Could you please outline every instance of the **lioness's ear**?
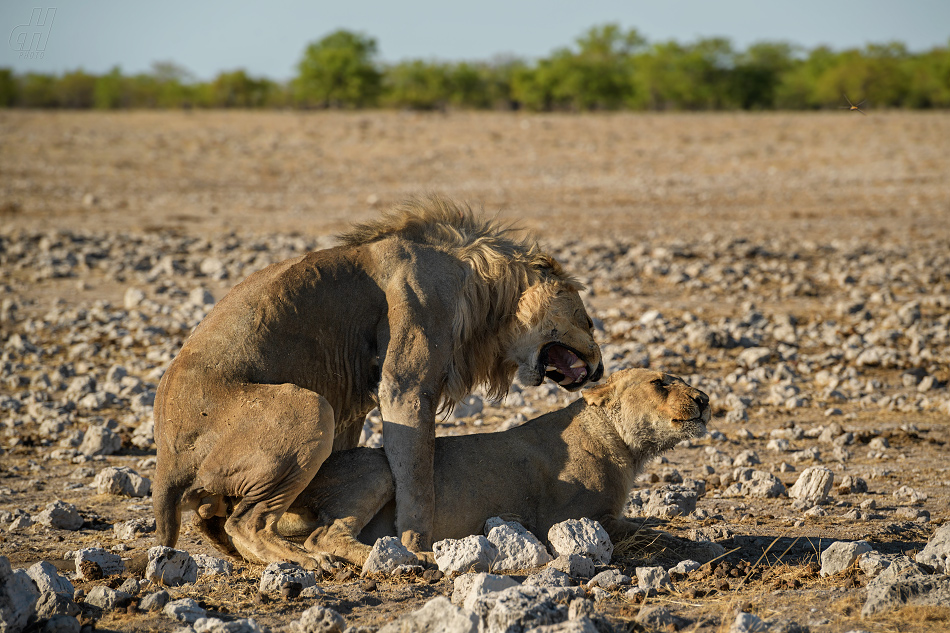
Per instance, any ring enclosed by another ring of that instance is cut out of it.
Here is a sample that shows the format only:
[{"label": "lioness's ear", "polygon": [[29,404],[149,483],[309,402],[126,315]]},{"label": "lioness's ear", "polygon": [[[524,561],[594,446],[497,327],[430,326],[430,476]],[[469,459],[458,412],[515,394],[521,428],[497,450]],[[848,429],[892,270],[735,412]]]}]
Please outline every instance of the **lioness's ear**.
[{"label": "lioness's ear", "polygon": [[584,390],[582,395],[586,403],[591,406],[603,406],[611,400],[614,393],[613,376],[604,383]]}]

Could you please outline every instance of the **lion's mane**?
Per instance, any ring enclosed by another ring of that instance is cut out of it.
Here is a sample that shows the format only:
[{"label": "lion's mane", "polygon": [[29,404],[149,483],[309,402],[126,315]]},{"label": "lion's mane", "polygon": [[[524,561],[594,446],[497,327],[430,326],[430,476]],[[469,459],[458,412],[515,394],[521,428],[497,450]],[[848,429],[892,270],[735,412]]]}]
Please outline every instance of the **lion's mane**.
[{"label": "lion's mane", "polygon": [[445,252],[469,266],[452,323],[455,348],[443,388],[443,407],[450,410],[477,385],[485,385],[490,398],[502,398],[507,392],[518,366],[501,351],[511,349],[511,341],[525,330],[537,325],[538,318],[551,298],[560,291],[579,291],[584,287],[570,275],[534,241],[524,237],[519,229],[496,220],[477,217],[469,205],[458,203],[437,195],[412,198],[394,207],[379,219],[360,224],[338,237],[345,246],[359,246],[394,236]]}]

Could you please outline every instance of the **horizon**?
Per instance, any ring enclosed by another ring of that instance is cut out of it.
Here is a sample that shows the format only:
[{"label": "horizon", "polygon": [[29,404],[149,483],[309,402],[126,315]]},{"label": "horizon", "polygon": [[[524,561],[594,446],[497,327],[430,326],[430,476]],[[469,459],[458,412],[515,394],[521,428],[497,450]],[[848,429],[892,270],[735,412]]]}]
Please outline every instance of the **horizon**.
[{"label": "horizon", "polygon": [[[197,81],[207,81],[220,73],[241,69],[252,75],[282,82],[291,79],[307,45],[336,30],[347,29],[376,39],[380,63],[391,64],[411,59],[446,62],[486,62],[505,57],[534,60],[571,45],[590,27],[615,22],[625,29],[634,28],[651,43],[671,40],[687,44],[703,38],[724,37],[739,51],[759,41],[784,42],[810,50],[824,45],[837,51],[899,41],[913,53],[950,45],[950,3],[928,0],[908,3],[880,0],[831,4],[807,0],[792,7],[746,0],[724,0],[715,4],[700,0],[684,0],[658,5],[600,0],[582,6],[555,5],[529,0],[510,6],[497,0],[488,0],[477,7],[447,5],[429,0],[419,0],[397,7],[375,0],[329,7],[288,0],[269,4],[267,9],[233,10],[234,4],[216,0],[193,6],[177,0],[161,5],[117,4],[96,0],[79,5],[37,8],[34,2],[15,0],[0,5],[0,25],[8,39],[0,63],[18,74],[35,73],[58,74],[78,70],[101,75],[118,66],[127,75],[150,72],[156,63],[171,62],[184,69]],[[16,49],[30,47],[21,38],[34,36],[32,59]],[[41,22],[53,8],[52,25]],[[248,42],[268,42],[270,47],[248,46]]]}]

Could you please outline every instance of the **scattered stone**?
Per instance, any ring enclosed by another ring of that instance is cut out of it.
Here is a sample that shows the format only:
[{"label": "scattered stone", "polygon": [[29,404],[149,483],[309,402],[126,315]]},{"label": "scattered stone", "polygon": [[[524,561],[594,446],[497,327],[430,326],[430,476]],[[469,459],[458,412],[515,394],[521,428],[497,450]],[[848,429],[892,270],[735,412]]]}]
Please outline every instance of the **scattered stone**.
[{"label": "scattered stone", "polygon": [[75,568],[81,580],[98,580],[105,576],[120,575],[125,572],[125,565],[121,557],[102,548],[84,548],[71,553],[75,563]]},{"label": "scattered stone", "polygon": [[836,541],[820,553],[821,566],[820,573],[822,577],[833,575],[847,570],[854,564],[861,555],[872,551],[872,547],[865,541],[848,542],[842,541]]},{"label": "scattered stone", "polygon": [[550,528],[547,536],[553,550],[559,556],[576,554],[590,557],[596,563],[604,565],[609,564],[613,551],[613,545],[606,531],[598,522],[588,518],[572,519],[556,524]]},{"label": "scattered stone", "polygon": [[36,605],[36,617],[38,620],[49,619],[56,615],[63,615],[75,618],[81,611],[79,605],[73,600],[72,596],[49,591],[46,591],[41,593]]},{"label": "scattered stone", "polygon": [[149,495],[151,488],[150,480],[141,476],[130,468],[122,466],[116,467],[109,467],[103,469],[96,476],[94,483],[98,494],[109,494],[133,497],[143,497]]},{"label": "scattered stone", "polygon": [[95,606],[105,611],[110,611],[118,607],[123,607],[128,605],[131,601],[132,596],[127,593],[115,590],[103,585],[95,585],[89,592],[85,599],[85,603]]},{"label": "scattered stone", "polygon": [[154,519],[132,519],[127,521],[116,523],[113,526],[113,531],[116,538],[123,540],[132,540],[151,533],[155,532],[156,527]]},{"label": "scattered stone", "polygon": [[179,586],[184,584],[197,582],[198,567],[193,557],[187,551],[161,546],[157,546],[148,549],[148,563],[146,568],[145,577],[154,583],[169,586]]},{"label": "scattered stone", "polygon": [[913,504],[918,504],[924,501],[928,498],[927,494],[919,491],[909,486],[905,485],[893,493],[893,497],[897,500],[901,502]]},{"label": "scattered stone", "polygon": [[188,598],[181,598],[167,603],[162,610],[165,615],[171,619],[189,624],[193,624],[198,620],[206,617],[207,613],[194,599]]},{"label": "scattered stone", "polygon": [[47,620],[42,629],[42,633],[81,633],[82,627],[76,617],[63,614],[54,614]]},{"label": "scattered stone", "polygon": [[492,563],[498,556],[498,551],[495,547],[484,535],[473,535],[460,539],[446,539],[433,544],[434,557],[440,571],[446,574],[450,574],[454,572],[486,572],[490,571]]},{"label": "scattered stone", "polygon": [[599,587],[609,591],[614,591],[625,585],[629,585],[632,581],[631,577],[623,574],[619,570],[611,569],[599,573],[592,578],[587,584],[588,587]]},{"label": "scattered stone", "polygon": [[14,632],[24,630],[38,600],[40,593],[25,570],[13,570],[7,557],[0,555],[0,630]]},{"label": "scattered stone", "polygon": [[193,557],[198,567],[199,576],[210,576],[217,575],[230,576],[233,572],[233,562],[224,559],[202,554],[196,554]]},{"label": "scattered stone", "polygon": [[[528,585],[548,588],[559,587],[570,587],[574,584],[569,574],[553,567],[550,565],[538,572],[530,575],[525,579],[524,584]],[[591,571],[593,570],[593,566],[591,566]],[[589,559],[584,559],[589,562]]]},{"label": "scattered stone", "polygon": [[47,561],[40,561],[28,568],[26,572],[36,585],[38,589],[41,593],[50,592],[64,594],[71,598],[74,592],[74,588],[71,582],[59,574],[56,567]]},{"label": "scattered stone", "polygon": [[483,619],[486,631],[492,633],[506,631],[525,631],[544,625],[559,623],[567,619],[567,607],[556,602],[545,588],[520,585],[503,590],[483,595],[473,604],[473,612]]},{"label": "scattered stone", "polygon": [[657,566],[655,567],[636,567],[636,573],[638,581],[638,586],[646,592],[647,596],[652,596],[662,590],[668,590],[673,588],[668,572],[662,567]]},{"label": "scattered stone", "polygon": [[676,631],[683,630],[691,624],[690,620],[672,614],[666,606],[646,605],[640,609],[635,619],[636,622],[651,630],[669,630]]},{"label": "scattered stone", "polygon": [[834,476],[832,471],[824,467],[814,466],[805,469],[799,476],[796,482],[789,491],[789,496],[794,499],[809,507],[821,504],[826,502],[833,483]]},{"label": "scattered stone", "polygon": [[75,505],[58,500],[47,505],[45,509],[37,515],[36,522],[53,528],[74,531],[80,529],[84,522]]},{"label": "scattered stone", "polygon": [[721,495],[725,498],[740,497],[775,498],[786,494],[785,485],[774,475],[767,471],[748,468],[737,468],[732,474],[735,481],[726,488]]},{"label": "scattered stone", "polygon": [[170,600],[170,596],[167,590],[160,590],[149,594],[142,598],[139,605],[139,609],[146,612],[162,610]]},{"label": "scattered stone", "polygon": [[122,441],[120,436],[107,427],[94,425],[87,428],[84,434],[82,443],[79,447],[79,452],[87,456],[104,455],[110,455],[119,451],[122,445]]},{"label": "scattered stone", "polygon": [[868,490],[867,482],[863,478],[849,475],[845,475],[837,489],[839,494],[859,494],[866,493]]},{"label": "scattered stone", "polygon": [[488,541],[496,548],[498,553],[491,565],[492,571],[515,571],[529,569],[546,564],[554,559],[541,542],[521,525],[516,523],[508,523],[491,528],[487,536]]},{"label": "scattered stone", "polygon": [[342,633],[345,627],[345,620],[340,614],[333,610],[323,606],[316,605],[304,611],[299,619],[291,622],[287,628],[290,633]]},{"label": "scattered stone", "polygon": [[950,521],[936,530],[933,536],[921,552],[915,556],[915,560],[919,563],[928,565],[935,568],[945,574],[950,575]]},{"label": "scattered stone", "polygon": [[453,604],[459,605],[467,610],[471,610],[475,602],[480,596],[490,593],[500,591],[519,584],[513,577],[482,572],[480,573],[458,575],[454,582],[454,588],[451,600]]},{"label": "scattered stone", "polygon": [[475,613],[455,607],[447,598],[440,596],[427,602],[422,608],[402,616],[380,628],[378,633],[426,633],[430,632],[459,633],[479,633],[479,617]]},{"label": "scattered stone", "polygon": [[733,459],[733,466],[738,467],[749,467],[760,464],[761,462],[756,452],[752,450],[743,450]]},{"label": "scattered stone", "polygon": [[314,573],[306,570],[296,563],[282,562],[276,562],[268,565],[262,574],[258,589],[260,593],[279,592],[283,586],[292,583],[298,583],[302,589],[316,585],[316,579]]},{"label": "scattered stone", "polygon": [[862,617],[869,617],[881,612],[893,610],[907,605],[928,606],[944,606],[950,602],[950,577],[943,575],[930,575],[907,557],[899,557],[894,561],[867,585],[867,598],[861,612]]},{"label": "scattered stone", "polygon": [[[204,617],[195,621],[191,628],[196,633],[266,633],[267,629],[263,628],[253,619],[239,619],[227,621],[216,618]],[[180,629],[179,633],[189,629]]]}]

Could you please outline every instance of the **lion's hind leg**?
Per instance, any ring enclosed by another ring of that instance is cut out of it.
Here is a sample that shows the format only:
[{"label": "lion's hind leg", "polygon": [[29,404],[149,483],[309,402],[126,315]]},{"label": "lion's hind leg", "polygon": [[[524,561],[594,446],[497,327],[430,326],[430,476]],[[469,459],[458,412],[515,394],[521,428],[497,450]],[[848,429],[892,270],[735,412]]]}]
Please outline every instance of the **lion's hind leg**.
[{"label": "lion's hind leg", "polygon": [[334,433],[334,415],[329,403],[316,393],[290,384],[276,385],[243,385],[227,394],[230,406],[220,413],[219,421],[228,423],[199,469],[197,480],[203,489],[239,499],[224,524],[224,530],[235,550],[250,561],[267,563],[284,560],[295,562],[307,568],[327,567],[330,561],[325,556],[315,556],[281,535],[276,528],[280,518],[309,483],[332,449]]},{"label": "lion's hind leg", "polygon": [[381,449],[358,448],[332,454],[320,469],[308,488],[298,499],[291,511],[302,505],[317,516],[314,530],[306,540],[305,548],[312,553],[323,553],[346,561],[354,565],[363,566],[372,548],[358,540],[359,533],[395,496],[395,486],[386,457]]}]

